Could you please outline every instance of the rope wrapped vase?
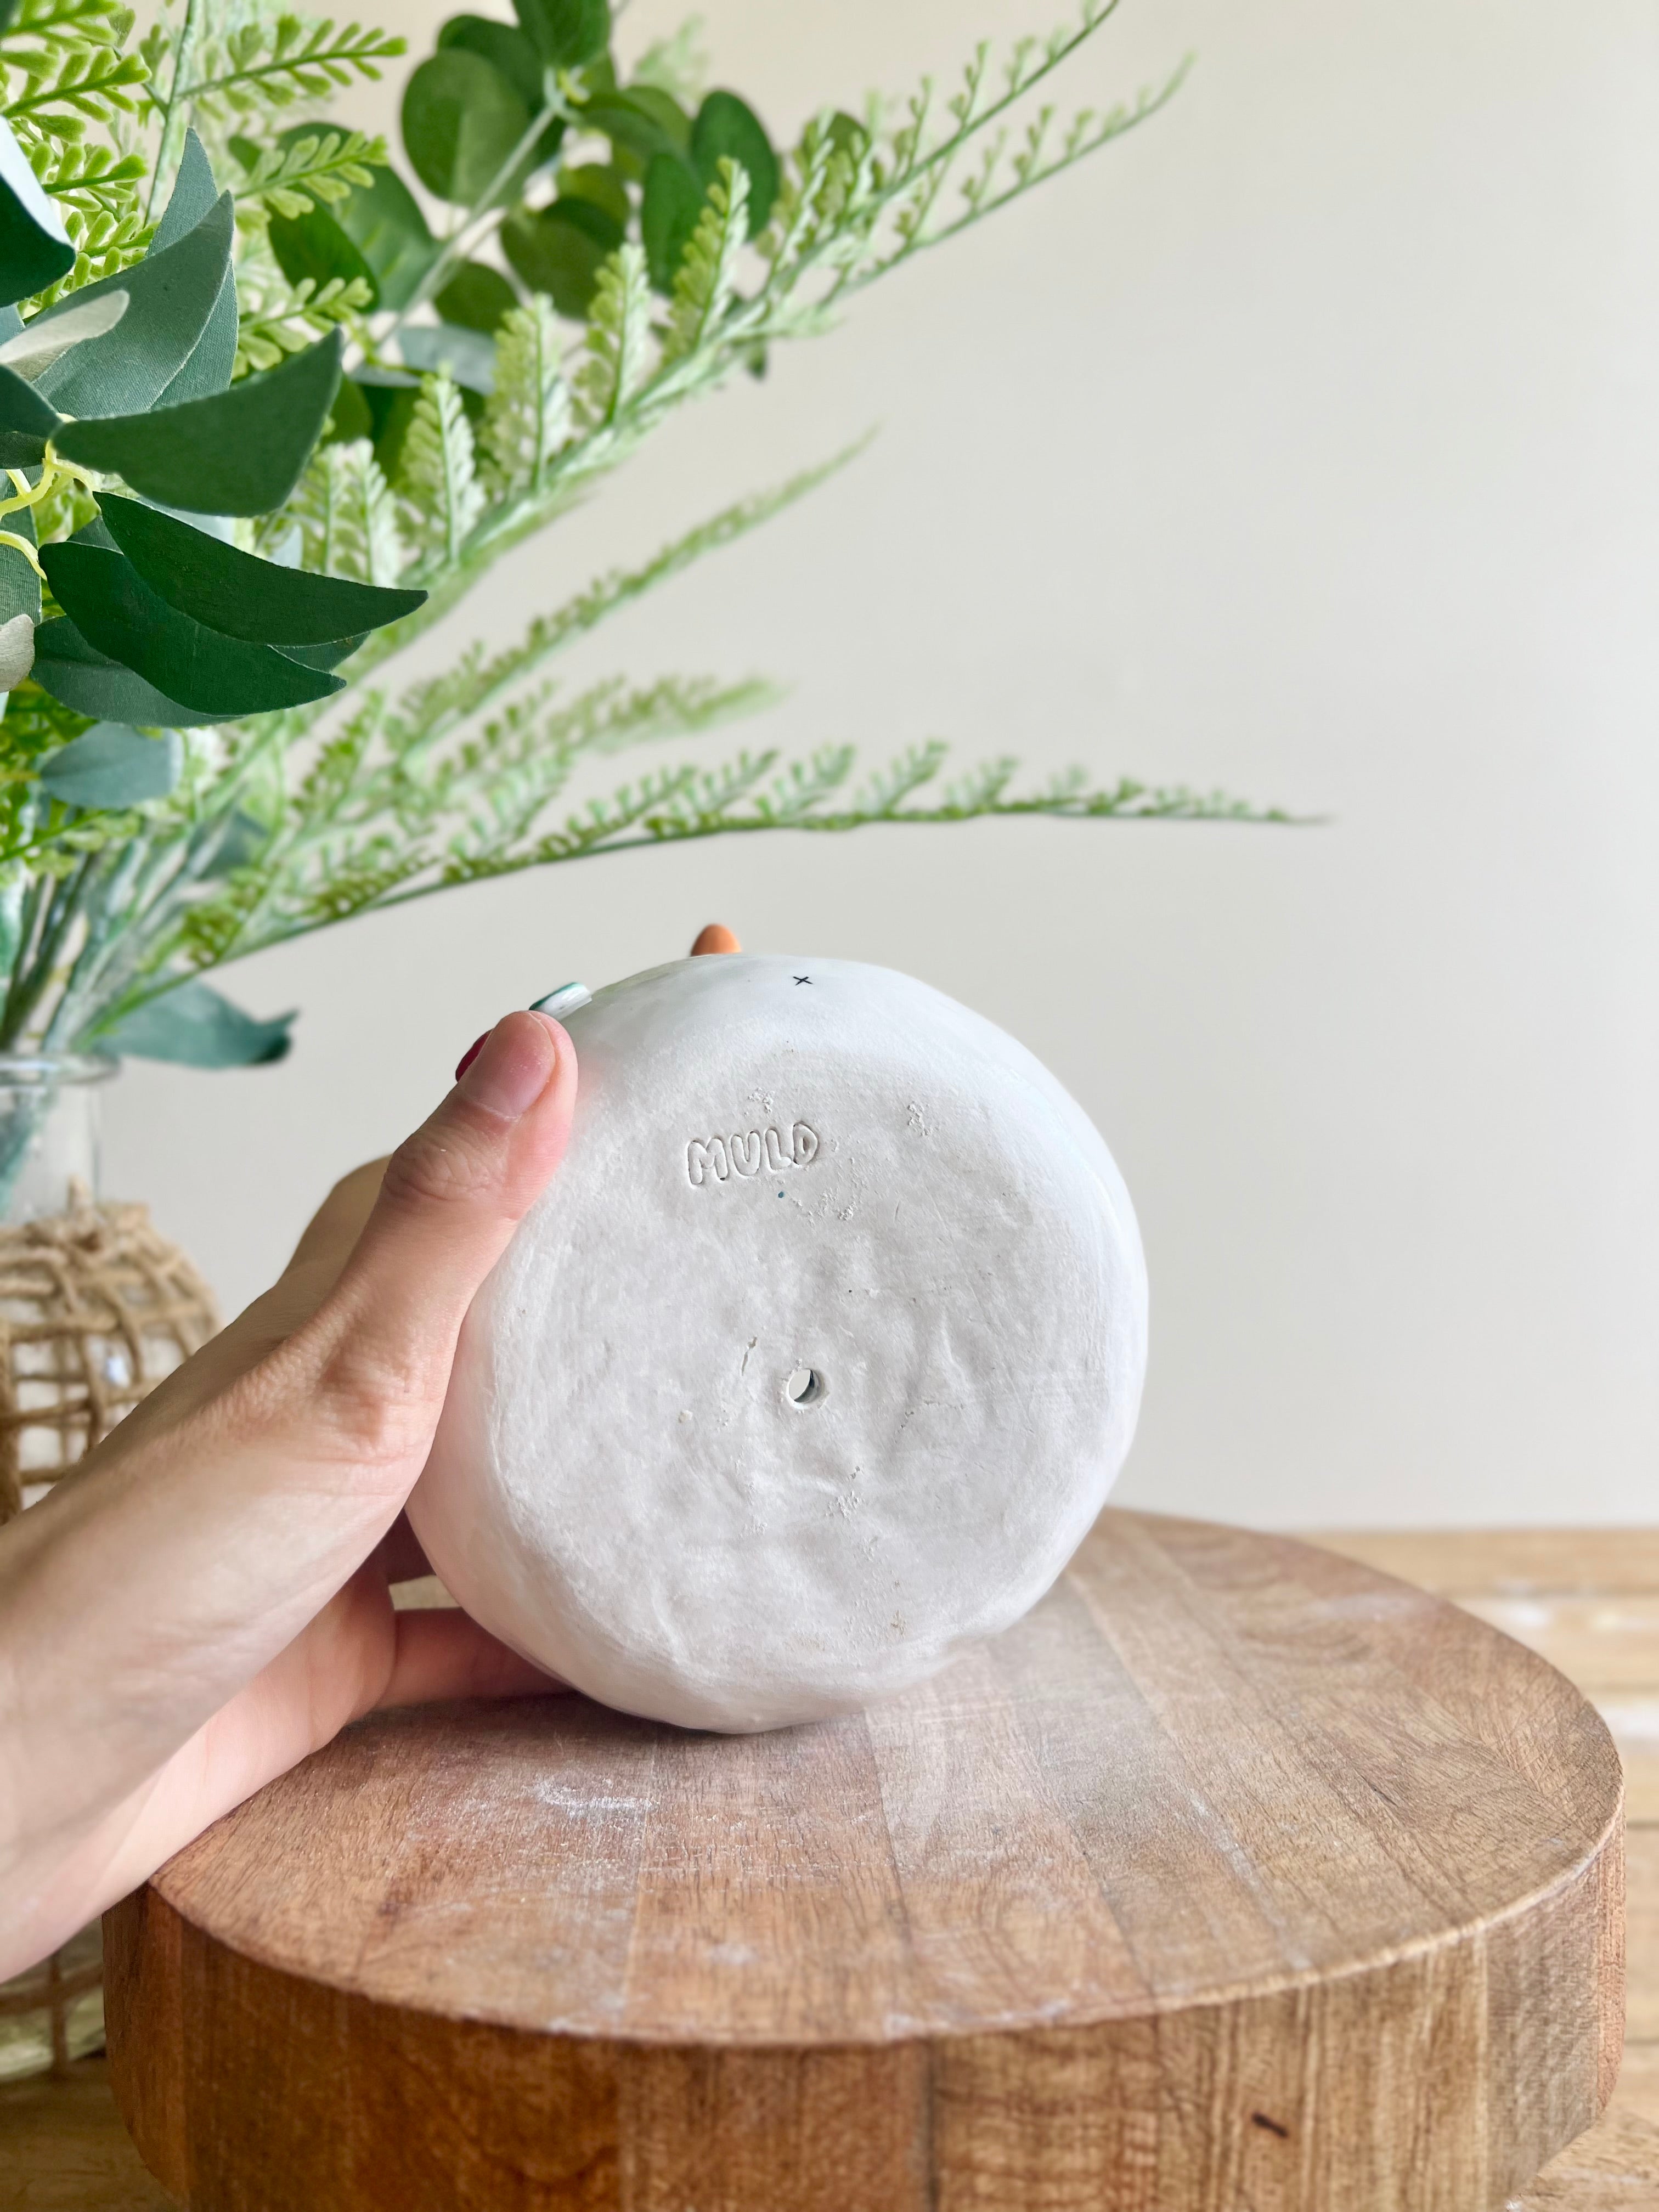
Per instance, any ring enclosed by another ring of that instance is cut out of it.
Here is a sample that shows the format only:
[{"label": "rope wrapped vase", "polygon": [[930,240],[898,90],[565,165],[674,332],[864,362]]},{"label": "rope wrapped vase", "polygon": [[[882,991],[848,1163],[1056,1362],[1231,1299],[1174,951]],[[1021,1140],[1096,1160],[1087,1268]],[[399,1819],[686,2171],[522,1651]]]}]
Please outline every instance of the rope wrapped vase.
[{"label": "rope wrapped vase", "polygon": [[[70,1182],[66,1212],[0,1227],[0,1523],[10,1519],[67,1473],[160,1381],[216,1333],[218,1322],[210,1293],[188,1258],[155,1230],[144,1204],[92,1201],[85,1183]],[[103,2043],[100,1932],[94,1925],[37,1968],[0,1986],[0,2081],[46,2069],[58,2074]]]}]

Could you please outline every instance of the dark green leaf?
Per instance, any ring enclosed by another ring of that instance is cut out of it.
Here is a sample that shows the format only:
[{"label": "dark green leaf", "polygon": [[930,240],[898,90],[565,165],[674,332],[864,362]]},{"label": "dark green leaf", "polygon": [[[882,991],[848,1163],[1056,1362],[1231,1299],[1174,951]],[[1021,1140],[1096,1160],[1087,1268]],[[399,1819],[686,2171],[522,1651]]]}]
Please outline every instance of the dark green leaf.
[{"label": "dark green leaf", "polygon": [[435,46],[441,51],[453,48],[475,53],[491,64],[512,85],[525,106],[527,116],[534,115],[544,104],[544,69],[538,51],[523,32],[511,26],[474,15],[463,15],[450,18],[439,29]]},{"label": "dark green leaf", "polygon": [[40,291],[70,272],[76,255],[57,210],[36,178],[8,125],[0,118],[0,297],[7,305]]},{"label": "dark green leaf", "polygon": [[764,226],[776,198],[781,179],[778,161],[762,125],[745,102],[730,91],[716,90],[708,94],[698,112],[691,138],[691,159],[706,190],[714,180],[720,158],[729,158],[746,170],[749,184],[749,236],[755,237]]},{"label": "dark green leaf", "polygon": [[[39,466],[44,459],[46,441],[53,434],[62,419],[38,393],[32,384],[9,368],[0,365],[0,467],[24,469]],[[0,519],[0,526],[7,526],[4,519]]]},{"label": "dark green leaf", "polygon": [[147,727],[194,726],[230,718],[225,715],[189,708],[161,694],[137,674],[94,648],[69,619],[59,617],[43,623],[36,631],[33,678],[45,691],[80,714],[126,721]]},{"label": "dark green leaf", "polygon": [[290,568],[260,559],[151,507],[110,494],[100,501],[106,530],[148,585],[179,612],[226,636],[283,647],[320,646],[360,635],[410,614],[426,600],[423,591],[386,588]]},{"label": "dark green leaf", "polygon": [[577,68],[602,56],[609,46],[611,22],[609,0],[514,0],[514,10],[523,28],[545,62],[556,67]]},{"label": "dark green leaf", "polygon": [[125,290],[130,301],[121,321],[105,335],[85,341],[41,373],[37,386],[63,413],[81,417],[142,413],[154,404],[194,352],[213,315],[228,270],[234,227],[233,203],[226,192],[199,224],[179,242],[112,277],[80,289],[36,320],[30,329],[49,328],[52,319],[116,289]]},{"label": "dark green leaf", "polygon": [[309,667],[327,671],[336,668],[364,642],[365,633],[312,646],[289,646],[283,648],[289,657]]},{"label": "dark green leaf", "polygon": [[388,481],[395,481],[404,443],[411,424],[419,392],[419,379],[383,371],[372,377],[361,371],[357,379],[372,422],[371,434],[377,462]]},{"label": "dark green leaf", "polygon": [[199,980],[191,978],[95,1034],[98,1045],[112,1052],[198,1067],[218,1068],[271,1063],[285,1056],[291,1046],[290,1030],[296,1012],[264,1021],[251,1017]]},{"label": "dark green leaf", "polygon": [[399,333],[398,343],[404,360],[411,368],[425,373],[441,371],[464,389],[488,396],[495,386],[495,346],[493,339],[477,331],[450,325],[407,326]]},{"label": "dark green leaf", "polygon": [[118,475],[147,498],[200,512],[246,515],[261,514],[281,503],[297,482],[325,423],[338,382],[342,337],[337,330],[273,369],[246,378],[226,392],[150,414],[73,422],[57,437],[58,451],[91,468]]},{"label": "dark green leaf", "polygon": [[342,690],[341,680],[301,666],[272,647],[222,635],[176,611],[149,586],[124,555],[74,541],[43,548],[41,559],[55,597],[93,648],[131,669],[166,696],[200,712],[227,719],[307,702]]},{"label": "dark green leaf", "polygon": [[[159,395],[155,404],[169,407],[225,390],[230,383],[236,352],[239,319],[234,273],[228,264],[204,331],[186,360]],[[178,243],[210,214],[218,194],[210,161],[194,130],[186,131],[185,147],[173,190],[150,247],[151,253]]]},{"label": "dark green leaf", "polygon": [[298,217],[272,214],[268,222],[268,234],[273,254],[288,281],[295,286],[309,279],[318,290],[337,278],[348,283],[359,278],[368,286],[370,308],[380,305],[380,284],[366,256],[330,210],[315,204]]},{"label": "dark green leaf", "polygon": [[620,224],[626,226],[632,210],[624,178],[614,167],[594,163],[565,167],[559,172],[557,182],[560,198],[583,198],[592,202]]},{"label": "dark green leaf", "polygon": [[529,125],[530,113],[509,82],[490,64],[476,54],[450,47],[430,57],[415,70],[404,90],[401,123],[406,149],[420,180],[440,198],[470,207],[489,191]]},{"label": "dark green leaf", "polygon": [[218,197],[218,188],[205,150],[195,130],[188,128],[174,185],[150,244],[150,252],[160,252],[173,246],[198,226],[214,207]]},{"label": "dark green leaf", "polygon": [[[377,282],[380,306],[397,311],[406,306],[441,250],[409,188],[392,168],[375,167],[371,185],[355,188],[346,201],[336,204],[331,212],[363,256]],[[314,126],[301,126],[314,132]]]},{"label": "dark green leaf", "polygon": [[517,304],[518,296],[509,282],[497,270],[483,264],[469,261],[461,265],[435,296],[434,303],[445,322],[489,335],[497,328],[507,312]]},{"label": "dark green leaf", "polygon": [[[41,615],[41,588],[40,576],[24,553],[11,546],[0,546],[0,624],[25,614],[32,623],[39,623]],[[37,541],[33,514],[26,508],[4,518],[2,526],[33,544]]]},{"label": "dark green leaf", "polygon": [[49,795],[82,809],[119,809],[166,796],[175,787],[183,767],[183,744],[177,731],[169,729],[159,737],[146,736],[128,724],[102,720],[64,746],[45,757],[39,781]]},{"label": "dark green leaf", "polygon": [[671,94],[653,86],[632,86],[623,91],[598,94],[581,109],[583,125],[610,137],[616,146],[625,147],[645,161],[664,151],[690,158],[692,134],[691,120]]},{"label": "dark green leaf", "polygon": [[519,210],[507,219],[501,231],[501,247],[511,265],[531,289],[550,296],[558,313],[575,319],[586,319],[599,268],[623,239],[621,226],[590,201],[561,199],[540,211]]},{"label": "dark green leaf", "polygon": [[373,441],[376,426],[362,386],[349,378],[343,380],[336,396],[325,435],[325,441],[353,441],[362,437]]},{"label": "dark green leaf", "polygon": [[652,283],[659,291],[668,292],[705,205],[704,188],[684,161],[673,154],[659,154],[652,160],[647,173],[641,210],[641,236]]}]

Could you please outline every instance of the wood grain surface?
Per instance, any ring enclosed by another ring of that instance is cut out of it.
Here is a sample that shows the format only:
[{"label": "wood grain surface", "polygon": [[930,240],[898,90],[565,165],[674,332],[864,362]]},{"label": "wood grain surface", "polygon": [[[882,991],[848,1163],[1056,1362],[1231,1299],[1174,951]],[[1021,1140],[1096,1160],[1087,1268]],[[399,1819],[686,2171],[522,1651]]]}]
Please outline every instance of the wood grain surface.
[{"label": "wood grain surface", "polygon": [[567,1698],[377,1717],[218,1825],[110,1919],[112,2063],[121,2106],[155,2172],[199,2212],[396,2205],[701,2212],[1497,2212],[1596,2117],[1616,2074],[1623,2014],[1621,1779],[1608,1735],[1585,1700],[1543,1661],[1460,1608],[1302,1544],[1148,1516],[1109,1513],[1054,1595],[1017,1630],[907,1698],[849,1720],[749,1740],[680,1735]]}]

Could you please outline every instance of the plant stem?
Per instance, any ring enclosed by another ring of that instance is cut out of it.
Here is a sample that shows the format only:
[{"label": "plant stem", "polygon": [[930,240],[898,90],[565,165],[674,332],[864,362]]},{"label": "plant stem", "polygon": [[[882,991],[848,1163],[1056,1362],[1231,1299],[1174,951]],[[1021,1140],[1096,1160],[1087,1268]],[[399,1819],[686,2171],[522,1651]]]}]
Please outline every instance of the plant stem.
[{"label": "plant stem", "polygon": [[162,130],[145,209],[146,222],[152,218],[163,180],[175,168],[181,155],[189,112],[185,73],[193,58],[203,0],[186,0],[185,14],[173,46],[174,64],[163,109]]}]

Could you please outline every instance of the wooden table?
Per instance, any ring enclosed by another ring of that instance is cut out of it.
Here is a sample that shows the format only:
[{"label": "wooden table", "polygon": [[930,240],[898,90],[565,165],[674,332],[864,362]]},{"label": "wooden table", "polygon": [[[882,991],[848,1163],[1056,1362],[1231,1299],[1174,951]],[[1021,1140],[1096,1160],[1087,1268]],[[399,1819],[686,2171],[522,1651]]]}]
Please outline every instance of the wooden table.
[{"label": "wooden table", "polygon": [[[1440,1591],[1553,1660],[1589,1691],[1609,1722],[1626,1763],[1629,1788],[1630,1970],[1628,2049],[1618,2092],[1605,2120],[1556,2160],[1516,2208],[1516,2212],[1601,2212],[1659,2206],[1659,1531],[1352,1536],[1322,1538],[1334,1550]],[[171,2203],[138,2164],[112,2107],[100,2061],[88,2061],[68,2083],[17,2085],[0,2091],[0,2211],[132,2212]]]}]

